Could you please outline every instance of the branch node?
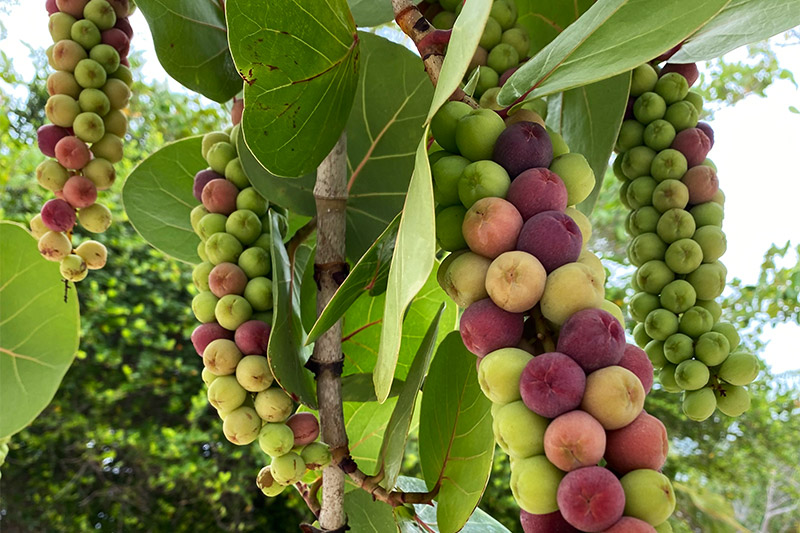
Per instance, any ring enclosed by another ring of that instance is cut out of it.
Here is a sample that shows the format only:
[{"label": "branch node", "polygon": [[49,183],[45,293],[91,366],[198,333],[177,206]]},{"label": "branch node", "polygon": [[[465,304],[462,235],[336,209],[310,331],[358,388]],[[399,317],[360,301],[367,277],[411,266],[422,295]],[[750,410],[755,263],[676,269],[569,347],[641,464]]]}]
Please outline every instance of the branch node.
[{"label": "branch node", "polygon": [[323,290],[321,285],[323,275],[329,275],[337,286],[341,285],[349,274],[350,270],[350,267],[348,263],[343,261],[342,262],[336,261],[338,262],[320,263],[316,263],[314,266],[314,280],[319,290]]},{"label": "branch node", "polygon": [[346,455],[338,461],[338,467],[345,473],[349,475],[357,471],[358,467],[356,463],[351,456],[348,451],[347,455]]},{"label": "branch node", "polygon": [[312,357],[311,356],[304,366],[315,375],[315,379],[324,372],[331,372],[336,379],[341,376],[343,372],[343,360],[339,360],[331,362],[320,362]]}]

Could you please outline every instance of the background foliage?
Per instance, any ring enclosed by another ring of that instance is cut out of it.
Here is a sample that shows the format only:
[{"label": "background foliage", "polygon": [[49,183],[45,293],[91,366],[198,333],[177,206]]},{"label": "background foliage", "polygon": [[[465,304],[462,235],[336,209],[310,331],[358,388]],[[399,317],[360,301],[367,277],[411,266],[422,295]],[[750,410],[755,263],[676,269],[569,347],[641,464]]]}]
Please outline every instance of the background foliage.
[{"label": "background foliage", "polygon": [[[111,205],[117,223],[101,238],[109,248],[110,264],[81,285],[82,349],[49,408],[32,426],[13,438],[7,464],[3,467],[0,524],[9,533],[36,531],[294,531],[304,516],[299,499],[294,495],[269,500],[262,497],[251,479],[262,463],[256,447],[237,448],[225,442],[218,419],[205,400],[199,374],[202,364],[187,340],[194,323],[189,307],[191,279],[189,268],[148,247],[130,227],[119,204]],[[679,509],[682,531],[789,531],[800,523],[800,482],[796,439],[800,432],[799,375],[766,376],[754,385],[753,408],[732,424],[728,418],[714,418],[701,425],[686,421],[677,409],[675,397],[654,390],[646,409],[664,421],[674,441],[666,473],[678,481]],[[1,217],[25,223],[28,214],[44,201],[31,174],[41,157],[35,149],[35,129],[44,122],[44,57],[34,55],[39,74],[31,81],[17,77],[7,57],[0,56],[2,78],[11,88],[28,87],[27,98],[18,101],[9,90],[0,99],[9,112],[0,118],[0,180],[6,192],[0,198]],[[227,112],[184,93],[173,93],[162,84],[137,82],[130,108],[131,123],[123,166],[112,197],[119,197],[123,177],[144,157],[170,141],[216,129],[227,121]],[[787,245],[768,249],[758,284],[750,286],[734,280],[726,311],[729,319],[749,328],[744,342],[757,350],[763,347],[757,339],[765,327],[799,319],[800,264],[785,261],[794,251]],[[719,105],[730,104],[751,93],[760,94],[776,78],[792,79],[792,74],[780,69],[768,45],[751,47],[749,60],[738,63],[714,62],[702,89]],[[603,252],[620,303],[627,283],[621,215],[614,179],[608,178],[594,211],[595,233],[592,248]],[[518,531],[517,511],[507,487],[508,463],[497,453],[483,508],[511,529]],[[421,477],[414,435],[403,472]]]}]

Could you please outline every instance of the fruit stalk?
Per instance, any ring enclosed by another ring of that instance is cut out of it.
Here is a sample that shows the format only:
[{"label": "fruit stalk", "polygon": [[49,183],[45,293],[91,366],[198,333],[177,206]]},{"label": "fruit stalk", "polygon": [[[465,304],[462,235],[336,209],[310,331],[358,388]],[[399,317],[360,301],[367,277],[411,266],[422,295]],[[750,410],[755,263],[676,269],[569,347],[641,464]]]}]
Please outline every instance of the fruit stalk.
[{"label": "fruit stalk", "polygon": [[[315,260],[315,278],[318,284],[317,305],[318,314],[322,312],[343,280],[346,272],[345,247],[347,187],[346,138],[344,132],[331,152],[319,166],[314,193],[317,209],[317,248]],[[312,360],[316,377],[322,440],[330,446],[335,456],[338,449],[346,449],[348,444],[343,413],[340,376],[343,357],[341,346],[342,328],[341,319],[315,342]],[[337,529],[345,524],[344,504],[344,486],[345,472],[333,463],[323,471],[322,506],[319,518],[321,526],[325,529]]]}]

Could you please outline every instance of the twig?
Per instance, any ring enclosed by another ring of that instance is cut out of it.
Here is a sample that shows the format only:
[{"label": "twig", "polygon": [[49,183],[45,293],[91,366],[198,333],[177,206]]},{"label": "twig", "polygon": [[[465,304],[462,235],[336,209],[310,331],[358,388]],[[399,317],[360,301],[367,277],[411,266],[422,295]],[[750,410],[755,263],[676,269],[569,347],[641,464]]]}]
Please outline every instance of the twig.
[{"label": "twig", "polygon": [[[331,152],[319,166],[314,191],[317,213],[317,250],[315,260],[315,278],[318,284],[317,305],[317,315],[321,313],[337,289],[347,270],[345,259],[345,245],[347,185],[346,138],[344,132]],[[316,376],[321,432],[321,440],[334,449],[348,446],[344,420],[341,390],[341,366],[344,358],[341,349],[342,325],[341,319],[316,341],[310,362]],[[346,525],[344,509],[344,473],[333,465],[323,471],[322,489],[323,495],[319,519],[321,527],[325,530],[336,530]]]},{"label": "twig", "polygon": [[356,486],[369,493],[374,499],[395,507],[407,504],[430,504],[439,492],[439,484],[436,485],[432,491],[422,492],[389,491],[379,485],[384,476],[382,472],[375,476],[369,476],[359,469],[356,463],[351,456],[347,448],[332,449],[333,460],[331,464],[337,466],[343,472],[347,474],[350,479]]},{"label": "twig", "polygon": [[[392,0],[392,4],[395,20],[400,28],[415,44],[420,52],[424,67],[434,87],[438,84],[444,58],[443,45],[447,32],[436,30],[425,18],[412,0]],[[459,88],[450,96],[451,100],[462,101],[477,109],[478,105],[473,98],[467,95]]]},{"label": "twig", "polygon": [[316,518],[319,518],[320,511],[321,507],[317,497],[318,490],[321,485],[321,478],[319,478],[310,486],[302,482],[298,482],[294,485],[306,503],[309,509]]}]

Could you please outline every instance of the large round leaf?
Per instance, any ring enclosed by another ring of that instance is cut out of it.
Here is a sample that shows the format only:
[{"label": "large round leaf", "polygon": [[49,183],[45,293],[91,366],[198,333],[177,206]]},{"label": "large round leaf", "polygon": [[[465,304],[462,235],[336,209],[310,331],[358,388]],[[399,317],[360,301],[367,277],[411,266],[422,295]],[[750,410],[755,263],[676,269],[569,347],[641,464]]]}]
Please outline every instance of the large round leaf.
[{"label": "large round leaf", "polygon": [[201,153],[202,136],[195,136],[166,145],[139,164],[127,178],[122,192],[123,204],[130,221],[138,233],[153,247],[178,260],[193,264],[198,262],[197,249],[200,240],[191,227],[190,212],[198,203],[192,192],[194,174],[208,166]]},{"label": "large round leaf", "polygon": [[65,303],[65,286],[61,279],[58,263],[47,261],[39,254],[36,241],[21,225],[0,221],[0,414],[0,439],[12,435],[30,424],[51,401],[73,359],[78,348],[79,334],[79,304],[74,286],[70,286]]},{"label": "large round leaf", "polygon": [[352,105],[358,79],[358,41],[355,24],[345,0],[304,0],[300,2],[265,2],[261,0],[229,0],[226,5],[230,48],[236,66],[245,83],[242,129],[247,144],[265,168],[280,176],[301,176],[315,170],[336,143],[345,125]]},{"label": "large round leaf", "polygon": [[138,0],[137,4],[142,11],[150,27],[160,63],[173,78],[188,88],[218,102],[223,102],[230,99],[241,91],[243,83],[234,65],[229,51],[224,10],[221,2],[217,0]]}]

